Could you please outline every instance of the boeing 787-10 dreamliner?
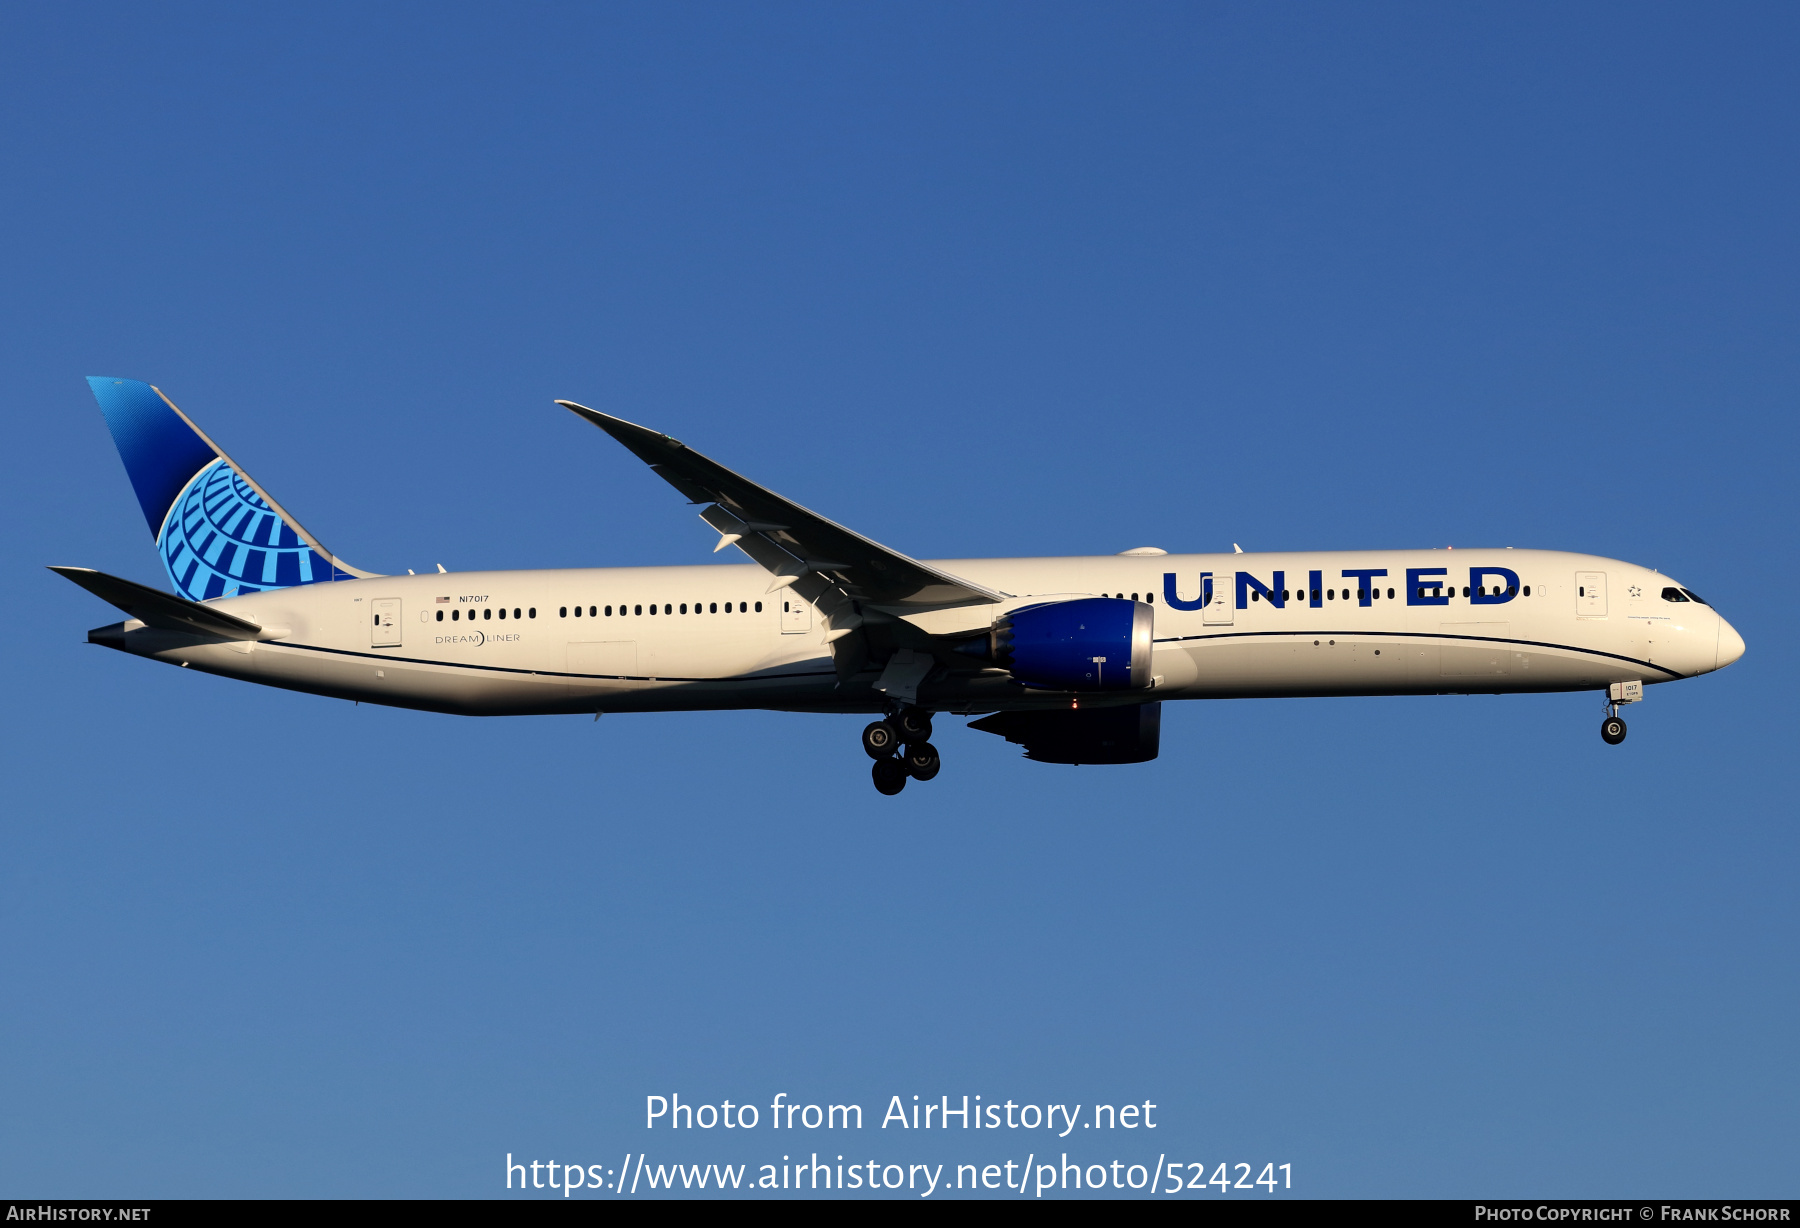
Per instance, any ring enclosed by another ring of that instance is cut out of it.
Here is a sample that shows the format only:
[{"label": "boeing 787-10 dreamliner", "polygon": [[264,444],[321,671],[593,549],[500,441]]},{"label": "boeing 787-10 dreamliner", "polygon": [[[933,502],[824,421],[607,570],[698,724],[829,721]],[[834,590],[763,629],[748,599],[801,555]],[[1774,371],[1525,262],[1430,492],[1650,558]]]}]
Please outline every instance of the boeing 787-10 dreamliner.
[{"label": "boeing 787-10 dreamliner", "polygon": [[156,543],[174,594],[80,567],[53,569],[129,615],[89,633],[89,641],[167,664],[342,699],[470,716],[745,709],[874,714],[861,737],[877,790],[889,795],[940,770],[930,739],[934,714],[980,716],[971,725],[1022,745],[1027,758],[1061,764],[1132,764],[1157,757],[1163,700],[1599,690],[1607,699],[1601,737],[1615,745],[1626,737],[1619,706],[1642,698],[1642,686],[1705,674],[1740,658],[1740,635],[1689,587],[1647,568],[1591,555],[1519,549],[1179,554],[1145,546],[1109,556],[915,560],[806,509],[657,432],[564,400],[557,403],[613,437],[701,510],[698,517],[750,560],[741,564],[379,575],[353,567],[325,547],[155,387],[133,379],[89,378]]}]

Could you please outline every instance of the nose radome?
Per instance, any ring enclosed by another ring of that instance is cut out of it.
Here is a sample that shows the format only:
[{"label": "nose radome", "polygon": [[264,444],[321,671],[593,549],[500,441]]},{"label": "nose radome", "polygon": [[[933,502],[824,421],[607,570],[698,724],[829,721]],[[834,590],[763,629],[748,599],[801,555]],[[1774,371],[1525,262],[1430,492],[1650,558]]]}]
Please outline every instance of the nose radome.
[{"label": "nose radome", "polygon": [[1715,668],[1723,668],[1738,660],[1744,653],[1746,645],[1740,634],[1724,619],[1720,617],[1717,644],[1717,654]]}]

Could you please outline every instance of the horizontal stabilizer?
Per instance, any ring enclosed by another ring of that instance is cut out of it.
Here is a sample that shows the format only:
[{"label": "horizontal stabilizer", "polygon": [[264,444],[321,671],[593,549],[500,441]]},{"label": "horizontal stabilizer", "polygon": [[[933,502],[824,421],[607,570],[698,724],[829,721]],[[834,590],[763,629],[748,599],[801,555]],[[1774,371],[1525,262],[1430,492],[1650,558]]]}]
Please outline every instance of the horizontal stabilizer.
[{"label": "horizontal stabilizer", "polygon": [[52,570],[148,626],[230,640],[254,640],[262,637],[262,626],[217,609],[92,569],[52,565]]}]

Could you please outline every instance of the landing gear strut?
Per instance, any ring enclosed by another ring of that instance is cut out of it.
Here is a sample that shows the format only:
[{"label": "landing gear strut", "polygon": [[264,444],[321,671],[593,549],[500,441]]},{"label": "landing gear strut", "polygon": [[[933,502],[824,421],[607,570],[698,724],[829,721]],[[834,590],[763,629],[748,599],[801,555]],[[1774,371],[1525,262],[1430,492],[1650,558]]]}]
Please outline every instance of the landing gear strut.
[{"label": "landing gear strut", "polygon": [[864,751],[874,760],[871,771],[873,782],[878,792],[890,796],[901,793],[909,777],[923,782],[933,779],[941,769],[941,757],[928,740],[932,732],[931,713],[922,709],[909,707],[901,709],[884,719],[873,722],[864,729],[862,737]]}]

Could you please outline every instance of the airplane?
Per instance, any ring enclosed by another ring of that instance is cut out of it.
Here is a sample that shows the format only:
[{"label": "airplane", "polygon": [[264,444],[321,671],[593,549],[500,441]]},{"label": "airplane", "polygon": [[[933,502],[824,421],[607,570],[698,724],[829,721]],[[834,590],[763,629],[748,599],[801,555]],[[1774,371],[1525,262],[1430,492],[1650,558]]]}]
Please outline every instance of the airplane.
[{"label": "airplane", "polygon": [[861,736],[876,790],[890,796],[939,774],[933,716],[977,717],[970,726],[1020,745],[1029,760],[1060,764],[1130,764],[1157,758],[1164,700],[1604,691],[1603,741],[1616,746],[1627,736],[1621,706],[1642,700],[1644,687],[1723,669],[1744,654],[1742,636],[1691,589],[1651,569],[1593,555],[1522,549],[1176,554],[1145,546],[1106,556],[915,560],[782,497],[663,434],[567,400],[555,403],[607,433],[698,507],[700,519],[749,563],[384,575],[358,569],[327,549],[157,388],[134,379],[88,378],[154,538],[173,593],[82,567],[50,568],[129,616],[89,632],[88,641],[182,668],[339,699],[466,716],[756,709],[874,715]]}]

